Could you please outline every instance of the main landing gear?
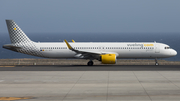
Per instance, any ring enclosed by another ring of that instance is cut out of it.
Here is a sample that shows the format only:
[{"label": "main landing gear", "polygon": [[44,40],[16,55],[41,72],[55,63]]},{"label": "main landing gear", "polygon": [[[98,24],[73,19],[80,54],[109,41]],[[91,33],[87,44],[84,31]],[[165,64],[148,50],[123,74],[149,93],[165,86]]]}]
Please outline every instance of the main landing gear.
[{"label": "main landing gear", "polygon": [[157,60],[157,58],[155,58],[155,65],[158,66],[159,64]]},{"label": "main landing gear", "polygon": [[93,66],[93,61],[91,60],[86,64],[89,66]]}]

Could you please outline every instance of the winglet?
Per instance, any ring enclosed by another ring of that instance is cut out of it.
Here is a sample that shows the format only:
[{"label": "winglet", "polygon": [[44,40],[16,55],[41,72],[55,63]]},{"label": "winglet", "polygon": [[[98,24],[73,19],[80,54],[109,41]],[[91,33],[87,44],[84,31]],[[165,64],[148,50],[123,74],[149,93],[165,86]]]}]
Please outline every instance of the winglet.
[{"label": "winglet", "polygon": [[64,40],[70,50],[73,50],[72,46],[68,43],[66,39]]},{"label": "winglet", "polygon": [[72,40],[73,43],[76,43],[74,42],[76,41]]}]

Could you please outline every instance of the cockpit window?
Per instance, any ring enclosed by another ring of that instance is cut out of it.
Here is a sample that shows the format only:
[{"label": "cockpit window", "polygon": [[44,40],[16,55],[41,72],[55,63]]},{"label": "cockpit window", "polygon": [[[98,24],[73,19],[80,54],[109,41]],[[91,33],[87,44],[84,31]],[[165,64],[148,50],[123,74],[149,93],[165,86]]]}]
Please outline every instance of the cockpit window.
[{"label": "cockpit window", "polygon": [[170,49],[170,47],[165,47],[165,49]]}]

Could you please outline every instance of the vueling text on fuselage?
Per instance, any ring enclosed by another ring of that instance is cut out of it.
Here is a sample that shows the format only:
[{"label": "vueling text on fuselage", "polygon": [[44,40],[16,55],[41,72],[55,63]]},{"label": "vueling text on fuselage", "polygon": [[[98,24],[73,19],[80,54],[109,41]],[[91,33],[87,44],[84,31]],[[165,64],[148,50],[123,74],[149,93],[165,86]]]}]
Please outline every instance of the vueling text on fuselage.
[{"label": "vueling text on fuselage", "polygon": [[142,48],[144,47],[142,46],[147,47],[153,47],[155,45],[153,44],[138,44],[134,43],[136,44],[127,44],[127,46],[129,46],[133,47],[131,46],[136,47],[140,46]]}]

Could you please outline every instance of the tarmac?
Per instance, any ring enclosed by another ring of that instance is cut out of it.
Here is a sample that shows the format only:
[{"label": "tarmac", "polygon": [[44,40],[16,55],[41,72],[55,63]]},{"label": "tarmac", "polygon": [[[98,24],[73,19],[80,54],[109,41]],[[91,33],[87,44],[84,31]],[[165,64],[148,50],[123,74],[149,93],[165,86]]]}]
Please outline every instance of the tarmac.
[{"label": "tarmac", "polygon": [[51,65],[47,66],[41,65],[35,66],[0,66],[0,100],[5,100],[28,101],[179,101],[180,97],[180,66],[176,65],[164,65],[160,66],[146,65],[138,65],[134,66],[132,65],[128,66],[122,65],[98,65],[94,66],[78,65]]}]

